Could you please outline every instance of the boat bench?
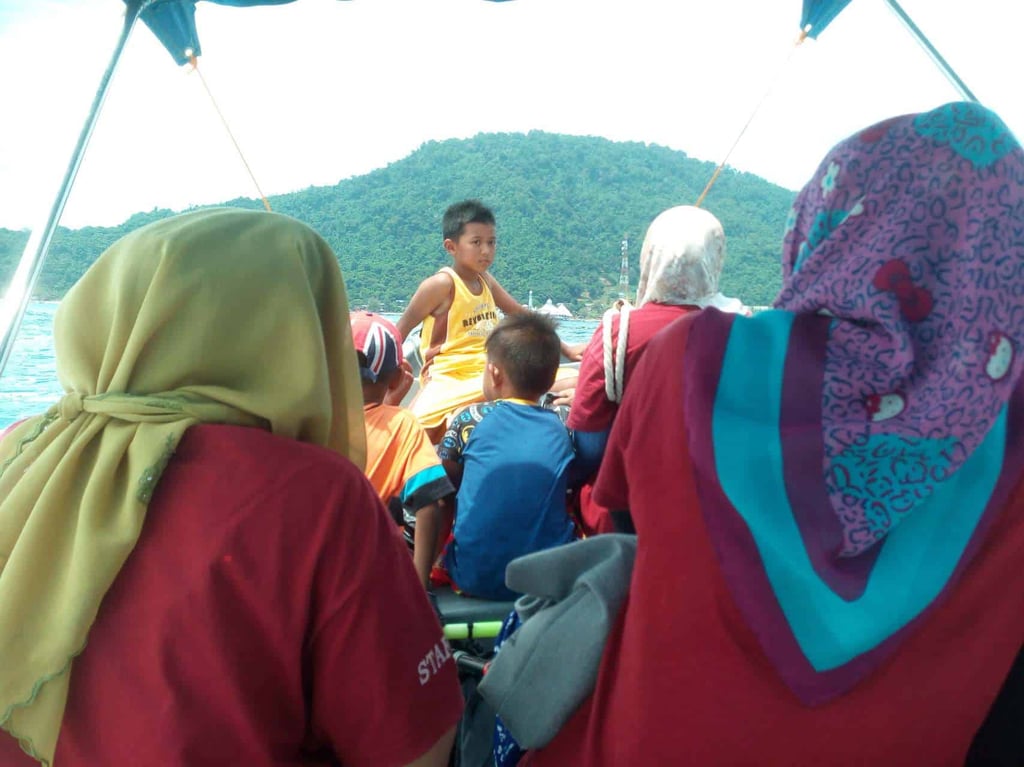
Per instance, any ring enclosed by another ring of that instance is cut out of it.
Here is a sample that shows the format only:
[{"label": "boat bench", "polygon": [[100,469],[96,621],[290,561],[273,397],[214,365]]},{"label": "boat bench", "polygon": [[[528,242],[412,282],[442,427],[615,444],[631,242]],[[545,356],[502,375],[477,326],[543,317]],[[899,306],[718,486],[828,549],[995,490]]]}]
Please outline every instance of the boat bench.
[{"label": "boat bench", "polygon": [[456,594],[449,586],[440,586],[432,589],[447,639],[491,638],[496,637],[502,623],[514,607],[514,600],[502,601],[487,600]]}]

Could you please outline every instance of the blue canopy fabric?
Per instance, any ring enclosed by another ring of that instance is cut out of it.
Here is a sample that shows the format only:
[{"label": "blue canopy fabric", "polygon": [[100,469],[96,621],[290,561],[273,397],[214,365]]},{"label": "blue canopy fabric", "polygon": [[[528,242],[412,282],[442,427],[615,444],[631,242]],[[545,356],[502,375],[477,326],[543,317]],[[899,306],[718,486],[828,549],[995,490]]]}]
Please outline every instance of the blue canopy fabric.
[{"label": "blue canopy fabric", "polygon": [[[195,22],[195,12],[196,0],[156,0],[142,10],[140,17],[164,46],[179,65],[184,65],[190,62],[190,55],[198,56],[202,53]],[[294,0],[207,0],[218,4],[238,7],[264,5],[278,5],[294,2]],[[130,9],[137,9],[143,5],[144,0],[123,0]],[[503,2],[507,0],[488,0],[492,2]]]},{"label": "blue canopy fabric", "polygon": [[[140,17],[164,46],[179,65],[188,64],[191,55],[200,56],[201,49],[195,22],[195,8],[197,0],[156,0],[144,8]],[[808,36],[816,38],[846,6],[852,0],[804,0],[800,25],[801,30],[808,30]],[[264,5],[278,5],[293,2],[295,0],[206,0],[218,4],[238,7]],[[144,0],[123,0],[131,9],[143,6]],[[505,2],[508,0],[487,0],[491,2]]]},{"label": "blue canopy fabric", "polygon": [[[196,0],[157,0],[144,8],[140,17],[164,46],[179,65],[187,64],[190,59],[189,54],[197,56],[202,53],[195,22],[195,10]],[[295,0],[210,0],[218,4],[232,6],[278,5],[292,2]],[[125,0],[127,5],[137,7],[141,5],[141,0]]]},{"label": "blue canopy fabric", "polygon": [[852,0],[803,0],[803,7],[800,25],[801,30],[806,30],[809,37],[816,38],[839,14]]}]

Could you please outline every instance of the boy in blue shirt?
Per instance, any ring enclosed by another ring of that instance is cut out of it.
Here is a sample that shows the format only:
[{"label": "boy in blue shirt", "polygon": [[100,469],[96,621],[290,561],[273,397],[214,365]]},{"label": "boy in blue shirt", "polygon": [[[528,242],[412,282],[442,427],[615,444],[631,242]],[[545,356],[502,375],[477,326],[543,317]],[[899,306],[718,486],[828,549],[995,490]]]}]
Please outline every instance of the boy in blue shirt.
[{"label": "boy in blue shirt", "polygon": [[444,566],[456,589],[474,597],[501,600],[518,596],[504,585],[506,563],[517,557],[572,541],[576,532],[566,507],[566,492],[574,453],[569,434],[556,413],[537,404],[554,382],[560,359],[560,340],[553,322],[543,315],[527,312],[506,316],[487,337],[483,389],[486,402],[470,406],[457,413],[438,446],[438,454],[458,490],[453,535],[443,555]]}]

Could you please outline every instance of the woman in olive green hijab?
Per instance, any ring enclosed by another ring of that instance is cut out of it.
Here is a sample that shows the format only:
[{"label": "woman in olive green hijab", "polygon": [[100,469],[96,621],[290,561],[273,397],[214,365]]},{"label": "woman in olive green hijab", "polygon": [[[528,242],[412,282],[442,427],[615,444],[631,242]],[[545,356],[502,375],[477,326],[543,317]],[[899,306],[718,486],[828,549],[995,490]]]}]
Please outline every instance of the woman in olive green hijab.
[{"label": "woman in olive green hijab", "polygon": [[[360,482],[365,450],[359,377],[348,322],[347,298],[337,261],[327,244],[308,227],[283,215],[213,208],[146,225],[112,245],[69,292],[56,313],[54,335],[58,374],[66,394],[44,414],[20,422],[0,443],[0,725],[24,750],[42,764],[88,758],[97,763],[150,763],[138,749],[139,730],[161,727],[181,746],[180,764],[202,763],[184,744],[229,707],[228,723],[249,720],[237,733],[268,731],[285,704],[278,700],[233,700],[248,689],[244,683],[218,684],[219,670],[238,654],[260,661],[251,645],[264,625],[294,628],[294,642],[275,630],[258,646],[296,660],[295,681],[279,668],[280,685],[317,685],[318,665],[346,675],[337,657],[308,657],[307,637],[327,609],[381,627],[373,603],[329,585],[333,565],[306,569],[301,563],[345,558],[345,542],[358,544],[361,558],[345,579],[387,568],[398,592],[379,599],[421,629],[411,667],[439,640],[439,629],[415,580],[407,554],[389,540],[385,517]],[[449,662],[427,704],[446,711],[431,732],[413,733],[387,752],[368,740],[372,722],[358,736],[345,734],[331,712],[299,711],[310,731],[298,733],[295,748],[327,747],[350,763],[403,763],[425,752],[458,716],[459,699]],[[242,602],[250,607],[215,638],[216,651],[193,652],[177,670],[165,655],[170,645],[205,647],[204,625],[158,615],[174,608],[189,566],[160,561],[178,545],[209,561],[199,573],[231,564],[234,580],[208,579],[190,583],[189,603],[222,617]],[[212,710],[168,717],[166,707],[177,695],[174,678],[198,671],[211,688],[199,694]],[[130,670],[135,682],[121,682],[89,669],[103,657]],[[280,740],[247,757],[272,765],[282,748]],[[311,592],[320,600],[295,620],[287,601],[309,601]],[[167,765],[180,763],[166,748],[148,758]],[[116,706],[136,693],[154,708]],[[287,517],[304,530],[298,539],[276,521]],[[220,724],[217,739],[230,745],[232,724]],[[339,652],[356,630],[347,624]],[[277,668],[272,656],[253,669]],[[362,540],[343,531],[357,523]],[[259,681],[270,693],[274,678]],[[0,734],[0,747],[14,742]]]}]

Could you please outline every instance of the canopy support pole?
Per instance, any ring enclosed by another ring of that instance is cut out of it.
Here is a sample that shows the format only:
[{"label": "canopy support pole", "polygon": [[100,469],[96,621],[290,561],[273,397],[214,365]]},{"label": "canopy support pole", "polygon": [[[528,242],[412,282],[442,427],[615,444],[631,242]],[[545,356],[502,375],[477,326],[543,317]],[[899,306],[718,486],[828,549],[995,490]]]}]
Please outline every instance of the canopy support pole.
[{"label": "canopy support pole", "polygon": [[902,8],[897,0],[884,0],[890,9],[904,25],[910,33],[965,100],[977,103],[978,99],[962,80],[909,16]]},{"label": "canopy support pole", "polygon": [[66,203],[113,77],[130,34],[143,9],[149,6],[153,0],[130,0],[126,5],[124,24],[110,62],[101,79],[100,84],[76,144],[62,182],[44,223],[32,230],[10,285],[0,306],[0,376],[6,366],[34,287]]}]

